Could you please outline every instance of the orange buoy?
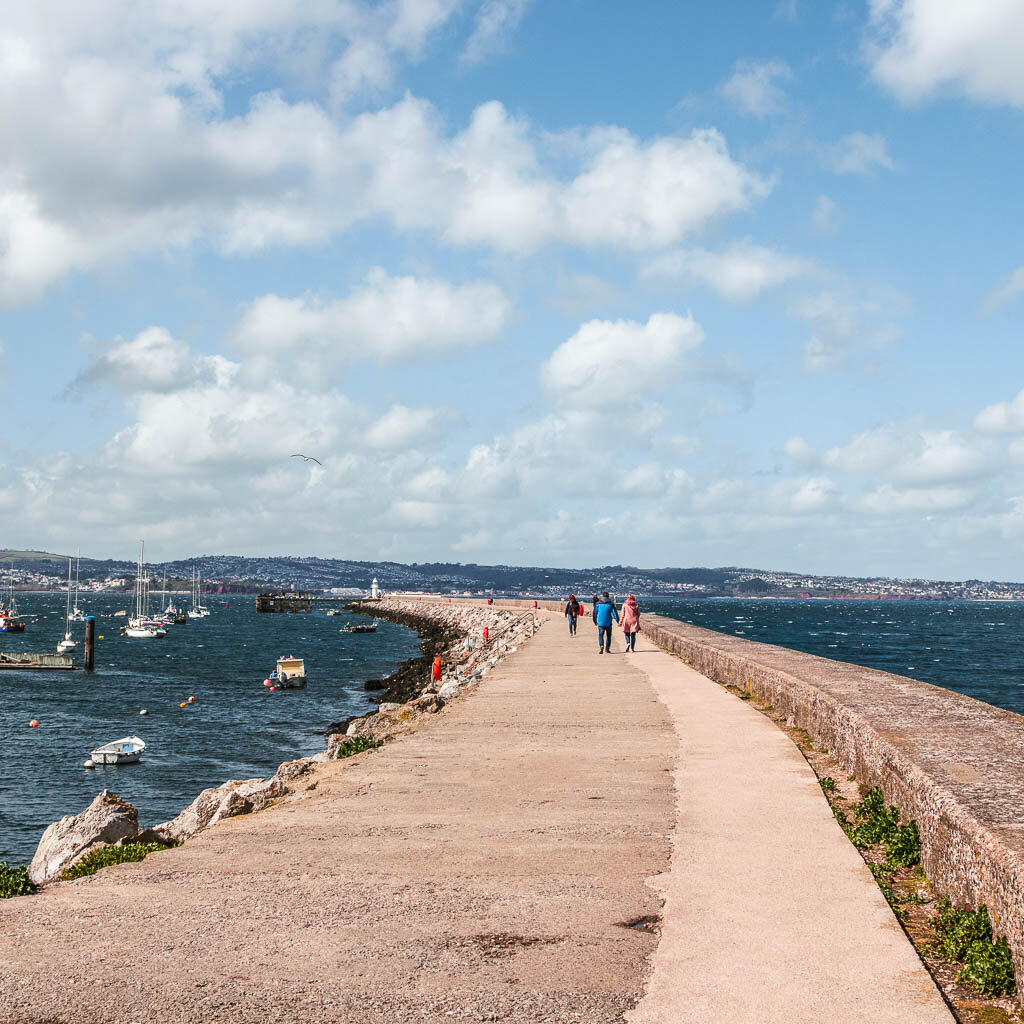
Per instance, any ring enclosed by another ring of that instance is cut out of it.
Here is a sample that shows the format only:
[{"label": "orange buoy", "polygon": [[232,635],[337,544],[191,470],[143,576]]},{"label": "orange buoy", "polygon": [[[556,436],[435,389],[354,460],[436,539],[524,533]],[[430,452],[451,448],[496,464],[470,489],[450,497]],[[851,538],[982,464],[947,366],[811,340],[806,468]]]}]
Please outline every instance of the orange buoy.
[{"label": "orange buoy", "polygon": [[31,719],[29,723],[29,728],[37,728],[39,725],[39,721],[35,719]]},{"label": "orange buoy", "polygon": [[186,707],[186,702],[180,702],[179,707],[184,708]]},{"label": "orange buoy", "polygon": [[263,683],[264,687],[268,687],[272,684],[269,678],[266,678]]}]

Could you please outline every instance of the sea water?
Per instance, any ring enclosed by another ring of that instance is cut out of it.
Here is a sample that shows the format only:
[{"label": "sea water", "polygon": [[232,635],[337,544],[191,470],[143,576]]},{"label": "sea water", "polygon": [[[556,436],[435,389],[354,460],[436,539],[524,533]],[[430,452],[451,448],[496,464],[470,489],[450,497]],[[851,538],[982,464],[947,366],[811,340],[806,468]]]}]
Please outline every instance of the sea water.
[{"label": "sea water", "polygon": [[649,598],[641,604],[649,611],[742,638],[780,646],[909,677],[947,688],[1014,712],[1024,713],[1024,602],[962,602],[696,599],[680,600]]},{"label": "sea water", "polygon": [[[339,631],[347,621],[369,622],[362,616],[329,616],[321,609],[309,614],[256,614],[253,597],[207,598],[211,616],[169,628],[166,638],[138,639],[119,636],[127,618],[111,614],[132,604],[130,595],[80,595],[79,605],[97,618],[95,672],[0,670],[0,859],[16,864],[30,859],[45,827],[62,816],[81,812],[102,788],[109,789],[138,808],[140,825],[148,826],[173,818],[204,789],[228,780],[271,776],[281,762],[317,753],[326,747],[325,729],[331,722],[373,709],[363,682],[386,676],[419,651],[418,635],[408,628],[381,620],[376,634],[352,634]],[[19,612],[29,616],[25,634],[0,634],[0,650],[52,653],[65,634],[63,595],[30,594],[18,596]],[[139,764],[83,768],[92,748],[129,735],[138,735],[148,745]],[[280,656],[304,657],[308,682],[306,688],[270,692],[263,684]],[[73,658],[81,665],[84,624],[74,623],[72,636],[81,643]]]}]

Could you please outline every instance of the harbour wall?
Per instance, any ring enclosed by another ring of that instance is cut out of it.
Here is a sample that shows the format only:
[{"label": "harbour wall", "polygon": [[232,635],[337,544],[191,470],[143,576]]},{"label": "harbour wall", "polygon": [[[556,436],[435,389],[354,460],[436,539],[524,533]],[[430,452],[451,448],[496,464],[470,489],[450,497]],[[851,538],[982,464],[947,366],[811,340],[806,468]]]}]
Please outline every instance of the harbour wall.
[{"label": "harbour wall", "polygon": [[[957,693],[913,679],[712,631],[646,612],[640,620],[643,635],[712,680],[739,688],[783,714],[867,787],[879,786],[888,802],[900,809],[902,820],[916,820],[921,838],[923,867],[933,883],[959,907],[988,906],[995,933],[1006,937],[1013,954],[1018,978],[1024,978],[1024,717]],[[493,599],[495,607],[532,608],[533,600]],[[537,601],[537,607],[561,613],[564,601]]]}]

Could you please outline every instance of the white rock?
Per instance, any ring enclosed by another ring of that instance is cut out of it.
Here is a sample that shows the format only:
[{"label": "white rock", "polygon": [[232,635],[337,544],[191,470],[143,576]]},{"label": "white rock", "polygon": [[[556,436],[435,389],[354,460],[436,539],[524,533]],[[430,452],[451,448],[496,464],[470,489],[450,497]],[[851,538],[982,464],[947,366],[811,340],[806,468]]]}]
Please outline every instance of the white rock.
[{"label": "white rock", "polygon": [[110,845],[121,840],[135,838],[139,832],[137,810],[108,790],[103,790],[81,814],[65,817],[49,826],[44,832],[28,870],[29,878],[38,886],[56,878],[80,855],[97,844]]}]

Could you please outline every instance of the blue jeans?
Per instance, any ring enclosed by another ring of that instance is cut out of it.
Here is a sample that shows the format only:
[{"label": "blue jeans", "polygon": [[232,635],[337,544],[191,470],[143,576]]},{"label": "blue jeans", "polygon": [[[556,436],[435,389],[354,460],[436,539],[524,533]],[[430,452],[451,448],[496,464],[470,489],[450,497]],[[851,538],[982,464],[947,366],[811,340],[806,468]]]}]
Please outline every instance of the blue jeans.
[{"label": "blue jeans", "polygon": [[610,652],[612,631],[611,625],[607,626],[598,626],[599,638],[599,645]]},{"label": "blue jeans", "polygon": [[635,650],[636,633],[635,631],[631,633],[626,632],[625,634],[626,648],[631,651]]},{"label": "blue jeans", "polygon": [[575,635],[577,630],[577,616],[571,616],[567,616],[569,623],[569,635]]}]

